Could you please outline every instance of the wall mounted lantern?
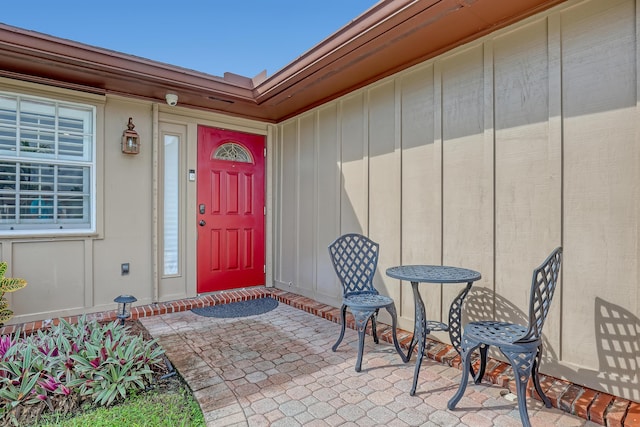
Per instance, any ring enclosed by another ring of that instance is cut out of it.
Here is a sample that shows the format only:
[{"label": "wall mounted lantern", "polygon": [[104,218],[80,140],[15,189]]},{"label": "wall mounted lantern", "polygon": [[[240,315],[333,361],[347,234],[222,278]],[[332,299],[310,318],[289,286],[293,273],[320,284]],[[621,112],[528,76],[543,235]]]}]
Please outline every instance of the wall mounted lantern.
[{"label": "wall mounted lantern", "polygon": [[124,325],[126,319],[128,319],[131,315],[131,303],[138,301],[134,296],[128,295],[120,295],[113,300],[118,304],[116,315],[119,320],[120,318],[121,325]]},{"label": "wall mounted lantern", "polygon": [[135,126],[132,121],[132,119],[130,116],[127,126],[128,129],[123,132],[122,143],[122,152],[128,154],[138,154],[140,149],[140,139],[138,133],[134,129]]}]

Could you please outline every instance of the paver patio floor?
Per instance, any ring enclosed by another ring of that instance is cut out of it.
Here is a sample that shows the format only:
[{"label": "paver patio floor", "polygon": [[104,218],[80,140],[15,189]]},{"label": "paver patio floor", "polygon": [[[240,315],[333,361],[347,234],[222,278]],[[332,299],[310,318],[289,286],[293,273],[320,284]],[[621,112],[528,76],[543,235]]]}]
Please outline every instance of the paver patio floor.
[{"label": "paver patio floor", "polygon": [[[391,344],[382,341],[378,345],[367,335],[361,373],[354,370],[357,353],[357,332],[348,328],[344,340],[336,353],[330,350],[339,334],[340,325],[280,302],[276,309],[262,315],[225,319],[199,316],[189,311],[147,317],[139,319],[166,351],[167,356],[190,386],[204,413],[208,426],[471,426],[521,426],[516,404],[501,395],[506,389],[492,384],[470,385],[455,411],[446,410],[447,402],[457,389],[462,371],[424,358],[415,397],[409,395],[414,370],[415,356],[405,365]],[[599,426],[554,408],[548,410],[538,400],[528,399],[528,410],[533,426]]]}]

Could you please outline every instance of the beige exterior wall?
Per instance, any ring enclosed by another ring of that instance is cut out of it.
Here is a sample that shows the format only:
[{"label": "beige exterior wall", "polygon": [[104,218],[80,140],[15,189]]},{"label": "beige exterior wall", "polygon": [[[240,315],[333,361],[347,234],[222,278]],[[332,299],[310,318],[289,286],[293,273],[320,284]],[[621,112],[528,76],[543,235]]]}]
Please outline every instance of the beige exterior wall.
[{"label": "beige exterior wall", "polygon": [[[402,263],[429,263],[464,266],[483,273],[466,302],[468,319],[497,318],[522,322],[526,318],[532,270],[558,245],[565,247],[562,282],[545,329],[546,354],[541,371],[633,400],[640,401],[640,157],[638,60],[639,6],[634,0],[572,1],[419,65],[279,125],[274,143],[274,169],[279,172],[274,182],[274,285],[339,307],[341,290],[328,259],[327,246],[336,236],[348,232],[364,232],[382,245],[376,287],[397,301],[401,328],[413,330],[413,299],[409,286],[384,276],[385,268]],[[430,317],[445,319],[449,304],[462,285],[422,285],[421,289]]]},{"label": "beige exterior wall", "polygon": [[[640,398],[640,200],[639,63],[640,7],[635,0],[572,1],[331,102],[277,126],[122,97],[94,95],[0,78],[0,90],[89,104],[96,107],[97,232],[89,235],[24,237],[0,236],[0,257],[9,263],[8,275],[26,278],[28,287],[8,296],[15,323],[113,309],[115,295],[130,293],[142,304],[196,296],[196,183],[187,181],[188,171],[197,168],[197,128],[199,124],[267,135],[267,283],[339,307],[341,291],[328,257],[327,246],[337,236],[348,231],[365,233],[382,245],[376,287],[396,300],[402,329],[413,329],[413,297],[408,286],[383,275],[387,268],[404,262],[458,265],[481,271],[483,280],[476,283],[465,307],[468,319],[494,318],[524,321],[532,269],[558,244],[565,248],[562,283],[545,330],[546,356],[541,371],[639,402]],[[166,133],[180,137],[180,247],[179,274],[166,277],[162,275],[162,141]],[[446,320],[448,305],[462,285],[441,286],[422,284],[420,288],[431,318]],[[131,116],[142,139],[141,154],[132,157],[120,153],[120,138]],[[120,275],[120,264],[131,263],[130,275]]]},{"label": "beige exterior wall", "polygon": [[[97,232],[89,235],[21,237],[6,235],[0,237],[0,255],[9,265],[7,276],[26,278],[27,288],[6,295],[15,314],[9,324],[115,309],[113,299],[120,294],[131,294],[137,297],[139,305],[196,296],[196,197],[197,183],[188,181],[188,170],[197,168],[197,125],[206,125],[266,135],[269,147],[272,126],[263,123],[114,96],[101,96],[0,79],[0,90],[92,105],[97,108],[96,137]],[[166,134],[177,136],[179,140],[179,181],[180,203],[178,214],[180,219],[179,240],[179,274],[164,277],[162,268],[163,194],[163,141]],[[133,119],[142,144],[140,155],[126,155],[121,152],[120,141],[129,117]],[[121,275],[121,263],[130,263],[130,275]],[[271,185],[271,171],[268,165],[267,182]],[[269,229],[267,236],[269,248],[272,236]],[[267,256],[270,261],[273,253],[268,248]],[[266,278],[271,282],[271,270]]]}]

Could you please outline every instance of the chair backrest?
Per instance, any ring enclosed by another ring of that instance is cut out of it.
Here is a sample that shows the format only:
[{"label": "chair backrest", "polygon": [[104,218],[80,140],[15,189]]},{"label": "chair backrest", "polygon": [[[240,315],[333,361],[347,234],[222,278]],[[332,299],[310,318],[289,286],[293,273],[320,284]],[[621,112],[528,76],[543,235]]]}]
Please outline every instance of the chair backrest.
[{"label": "chair backrest", "polygon": [[519,342],[531,342],[540,339],[544,323],[550,308],[550,305],[557,286],[562,260],[562,247],[557,247],[540,266],[533,271],[529,311],[529,324],[527,333],[517,341]]},{"label": "chair backrest", "polygon": [[354,294],[371,293],[378,294],[373,285],[373,278],[377,268],[379,249],[379,244],[362,235],[354,233],[350,233],[341,236],[332,243],[328,247],[331,260],[337,275],[341,282],[343,287],[343,296]]}]

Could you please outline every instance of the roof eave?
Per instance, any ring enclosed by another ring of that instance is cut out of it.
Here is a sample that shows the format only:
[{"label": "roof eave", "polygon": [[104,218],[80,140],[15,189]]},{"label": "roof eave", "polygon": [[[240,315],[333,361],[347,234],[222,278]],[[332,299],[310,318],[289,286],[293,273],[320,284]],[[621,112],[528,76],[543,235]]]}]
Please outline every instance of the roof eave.
[{"label": "roof eave", "polygon": [[0,76],[105,94],[111,93],[162,102],[167,92],[178,93],[181,106],[271,122],[279,122],[454,48],[566,0],[382,0],[269,78],[264,72],[252,79],[227,72],[221,77],[18,28],[0,24]]}]

